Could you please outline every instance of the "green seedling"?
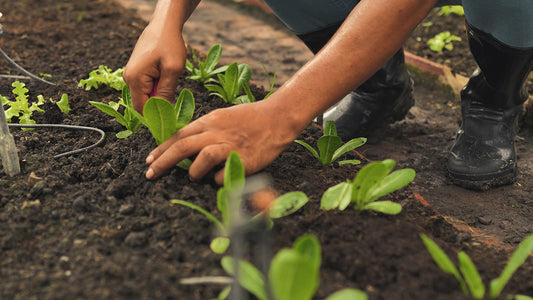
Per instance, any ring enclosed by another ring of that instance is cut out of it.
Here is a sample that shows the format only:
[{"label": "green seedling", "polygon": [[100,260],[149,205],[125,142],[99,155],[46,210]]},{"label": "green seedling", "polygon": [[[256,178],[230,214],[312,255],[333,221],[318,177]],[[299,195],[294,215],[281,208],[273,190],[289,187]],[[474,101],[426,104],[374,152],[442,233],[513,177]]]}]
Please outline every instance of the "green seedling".
[{"label": "green seedling", "polygon": [[[237,104],[254,102],[255,100],[249,88],[249,84],[252,74],[251,67],[246,64],[238,64],[235,62],[228,66],[225,72],[217,74],[218,80],[218,84],[205,84],[204,86],[211,91],[210,95],[214,95],[219,97],[227,103],[233,104]],[[240,95],[242,90],[244,90],[246,94],[244,95]]]},{"label": "green seedling", "polygon": [[[7,105],[10,109],[5,110],[5,114],[7,122],[12,122],[12,118],[17,118],[20,124],[36,124],[36,122],[31,118],[34,112],[44,112],[44,110],[40,108],[46,101],[42,95],[37,95],[37,102],[29,103],[28,89],[24,86],[26,85],[18,80],[12,83],[13,88],[12,93],[16,96],[14,101],[10,101],[7,97],[0,95],[2,105]],[[70,111],[67,94],[63,94],[60,101],[55,102],[51,97],[49,102],[55,103],[63,113],[68,114]],[[23,128],[23,130],[32,130],[32,128]]]},{"label": "green seedling", "polygon": [[[243,164],[237,152],[231,152],[225,164],[224,185],[217,191],[217,207],[221,215],[221,220],[217,219],[214,215],[199,206],[183,200],[171,200],[171,203],[179,204],[193,209],[201,213],[214,223],[218,229],[220,236],[216,238],[211,242],[210,246],[213,252],[220,254],[225,252],[228,248],[230,243],[228,236],[233,224],[232,218],[232,214],[238,213],[238,211],[232,211],[231,208],[241,209],[242,196],[245,183],[245,173]],[[308,201],[308,197],[303,192],[289,192],[275,199],[271,205],[267,213],[259,213],[251,219],[260,217],[266,215],[270,219],[280,218],[291,214],[295,212],[305,205]]]},{"label": "green seedling", "polygon": [[219,44],[215,44],[209,51],[206,57],[205,61],[200,61],[195,52],[193,50],[193,62],[186,60],[186,69],[192,74],[186,78],[202,83],[205,83],[214,80],[212,77],[227,70],[227,66],[224,66],[217,68],[216,67],[220,59],[222,51],[222,46]]},{"label": "green seedling", "polygon": [[[237,279],[240,285],[260,300],[268,300],[271,291],[272,299],[281,300],[305,300],[312,299],[319,286],[321,257],[321,248],[318,239],[312,235],[308,234],[302,236],[297,239],[292,248],[285,248],[276,253],[271,262],[268,274],[269,287],[265,276],[252,264],[246,261],[239,261],[237,265],[239,274]],[[356,289],[343,289],[327,297],[326,300],[366,300],[367,296],[364,292]],[[235,276],[235,261],[233,257],[226,256],[221,259],[221,264],[224,270],[230,275]],[[229,286],[218,299],[225,299],[225,295],[229,294]]]},{"label": "green seedling", "polygon": [[432,51],[437,52],[441,52],[445,49],[449,51],[453,50],[453,42],[455,41],[459,41],[463,40],[459,37],[452,34],[448,31],[444,31],[444,32],[439,33],[429,40],[428,40],[427,44]]},{"label": "green seedling", "polygon": [[269,91],[265,96],[264,99],[268,98],[270,95],[274,93],[274,86],[277,72],[274,72],[274,74],[272,76],[272,78],[264,65],[262,65],[263,69],[265,72],[267,76],[268,81]]},{"label": "green seedling", "polygon": [[405,186],[411,182],[415,176],[415,171],[409,168],[397,170],[390,174],[396,163],[392,160],[388,159],[383,161],[372,162],[362,168],[357,174],[353,181],[349,180],[329,188],[323,195],[321,201],[321,208],[325,210],[337,209],[344,210],[347,206],[352,205],[359,213],[365,210],[371,210],[387,214],[395,215],[401,212],[402,208],[400,204],[390,201],[376,201],[376,200]]},{"label": "green seedling", "polygon": [[[131,135],[137,132],[140,128],[142,124],[140,116],[135,110],[133,106],[129,89],[125,85],[122,90],[122,98],[117,102],[110,101],[108,104],[102,102],[90,101],[89,103],[97,108],[103,112],[115,118],[120,124],[126,128],[126,130],[121,131],[116,134],[117,138],[126,138]],[[123,110],[123,113],[119,112]]]},{"label": "green seedling", "polygon": [[[323,166],[327,166],[331,164],[344,154],[366,143],[367,139],[363,137],[352,139],[343,145],[341,138],[337,134],[335,122],[330,120],[325,122],[323,133],[323,135],[317,142],[318,152],[312,146],[301,140],[295,140],[295,142],[303,146],[312,153],[313,156],[319,159]],[[360,164],[360,160],[344,160],[339,162],[339,165],[350,164]]]},{"label": "green seedling", "polygon": [[[442,249],[437,244],[424,234],[420,235],[428,251],[441,270],[450,275],[454,276],[459,283],[461,289],[467,296],[471,296],[475,299],[483,299],[485,295],[486,290],[478,271],[471,259],[463,250],[457,254],[459,271],[454,264]],[[518,246],[512,254],[507,264],[504,268],[499,277],[495,278],[490,282],[488,291],[490,299],[494,299],[500,296],[503,289],[517,269],[520,267],[533,252],[533,234],[529,234]],[[514,299],[532,300],[533,298],[522,295],[516,295]]]},{"label": "green seedling", "polygon": [[460,5],[450,5],[448,6],[443,6],[438,9],[437,15],[440,16],[447,16],[451,14],[454,14],[458,16],[464,16],[464,10],[462,6]]},{"label": "green seedling", "polygon": [[[68,95],[63,93],[59,101],[56,101],[51,98],[50,97],[49,101],[56,104],[62,113],[67,114],[69,114],[71,110],[68,99]],[[44,98],[42,95],[38,95],[37,98],[38,98],[38,102],[45,102]]]},{"label": "green seedling", "polygon": [[112,71],[108,66],[100,65],[98,69],[91,71],[88,78],[80,80],[78,84],[78,88],[85,88],[85,90],[98,89],[100,84],[106,85],[118,91],[122,91],[125,85],[122,75],[125,68],[120,68],[114,71]]}]

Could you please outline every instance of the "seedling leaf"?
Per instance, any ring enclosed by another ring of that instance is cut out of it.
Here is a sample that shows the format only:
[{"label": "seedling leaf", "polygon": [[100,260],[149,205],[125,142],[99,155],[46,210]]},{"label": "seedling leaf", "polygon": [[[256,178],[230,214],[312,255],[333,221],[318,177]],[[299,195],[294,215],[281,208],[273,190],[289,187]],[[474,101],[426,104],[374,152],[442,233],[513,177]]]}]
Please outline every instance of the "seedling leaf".
[{"label": "seedling leaf", "polygon": [[[255,296],[260,300],[266,300],[268,299],[267,295],[265,291],[265,279],[262,273],[250,263],[245,261],[238,261],[238,278],[237,279],[241,286],[243,287]],[[224,270],[229,274],[233,276],[235,275],[235,260],[231,256],[226,256],[221,259],[221,264]]]},{"label": "seedling leaf", "polygon": [[526,260],[533,251],[533,234],[530,234],[520,243],[511,256],[511,258],[498,278],[494,279],[490,282],[490,297],[494,298],[498,297],[503,289],[514,273]]},{"label": "seedling leaf", "polygon": [[[340,156],[352,150],[361,146],[366,143],[367,139],[362,137],[360,138],[356,138],[349,141],[340,147],[340,148],[336,149],[332,157],[332,161],[333,161],[337,160]],[[359,160],[355,162],[359,163]]]},{"label": "seedling leaf", "polygon": [[332,294],[325,299],[326,300],[367,300],[368,298],[367,294],[364,292],[360,290],[354,289],[343,289]]},{"label": "seedling leaf", "polygon": [[143,114],[144,118],[149,125],[148,128],[159,146],[162,143],[178,130],[175,112],[173,105],[165,99],[156,97],[151,97],[146,103],[143,110]]},{"label": "seedling leaf", "polygon": [[292,192],[284,194],[276,199],[274,201],[270,206],[269,217],[274,219],[283,217],[291,214],[295,212],[305,205],[308,201],[308,198],[305,193],[297,191],[296,192]]},{"label": "seedling leaf", "polygon": [[213,252],[217,254],[222,254],[226,252],[226,251],[229,247],[230,243],[230,239],[226,237],[215,237],[210,244],[210,247]]},{"label": "seedling leaf", "polygon": [[372,202],[383,196],[393,192],[407,185],[412,182],[414,178],[416,173],[413,169],[406,168],[406,169],[397,170],[384,178],[369,194],[367,202]]},{"label": "seedling leaf", "polygon": [[483,299],[485,292],[485,287],[479,274],[474,264],[470,258],[465,252],[462,251],[458,253],[458,262],[461,272],[473,298],[478,299]]},{"label": "seedling leaf", "polygon": [[343,182],[345,183],[340,183],[334,186],[329,188],[323,195],[321,201],[321,209],[328,210],[338,208],[339,210],[343,210],[351,203],[352,186],[349,182]]},{"label": "seedling leaf", "polygon": [[317,151],[311,146],[305,142],[301,140],[295,140],[295,142],[303,146],[309,151],[313,154],[312,155],[318,159],[319,159],[319,155]]},{"label": "seedling leaf", "polygon": [[401,205],[397,203],[390,201],[378,201],[376,202],[371,202],[364,205],[364,209],[368,209],[372,210],[386,214],[395,215],[400,213],[402,209]]}]

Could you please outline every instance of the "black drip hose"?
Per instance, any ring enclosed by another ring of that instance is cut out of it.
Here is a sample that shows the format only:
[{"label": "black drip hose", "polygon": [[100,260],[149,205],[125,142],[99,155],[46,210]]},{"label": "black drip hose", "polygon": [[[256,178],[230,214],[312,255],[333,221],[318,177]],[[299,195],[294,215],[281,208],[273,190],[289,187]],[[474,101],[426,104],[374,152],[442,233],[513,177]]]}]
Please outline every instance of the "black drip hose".
[{"label": "black drip hose", "polygon": [[91,149],[100,145],[104,141],[105,137],[105,132],[100,129],[92,127],[80,126],[76,125],[54,124],[18,124],[8,123],[8,127],[29,128],[57,128],[73,130],[82,130],[98,132],[101,136],[99,140],[95,143],[89,146],[82,148],[62,153],[54,156],[55,159],[68,156],[82,152]]}]

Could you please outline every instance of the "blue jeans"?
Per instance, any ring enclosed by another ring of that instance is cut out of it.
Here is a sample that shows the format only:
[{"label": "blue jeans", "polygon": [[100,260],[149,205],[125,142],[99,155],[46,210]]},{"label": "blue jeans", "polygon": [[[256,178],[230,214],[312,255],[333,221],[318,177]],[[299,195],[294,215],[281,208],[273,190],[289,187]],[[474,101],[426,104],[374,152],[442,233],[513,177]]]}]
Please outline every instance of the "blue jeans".
[{"label": "blue jeans", "polygon": [[[512,47],[525,48],[533,47],[533,1],[529,0],[462,0],[466,20],[475,27],[491,35],[504,44]],[[296,34],[306,34],[342,22],[360,0],[264,0],[267,4],[279,18],[283,22]],[[461,0],[441,0],[436,4],[440,6],[445,5],[460,4]]]}]

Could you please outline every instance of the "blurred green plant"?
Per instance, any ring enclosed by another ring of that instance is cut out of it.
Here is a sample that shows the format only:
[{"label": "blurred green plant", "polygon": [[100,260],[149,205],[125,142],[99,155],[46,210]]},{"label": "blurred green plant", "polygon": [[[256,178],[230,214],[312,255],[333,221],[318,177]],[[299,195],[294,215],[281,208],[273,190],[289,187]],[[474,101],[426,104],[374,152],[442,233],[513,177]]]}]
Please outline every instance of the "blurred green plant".
[{"label": "blurred green plant", "polygon": [[192,50],[192,62],[187,58],[185,68],[192,74],[186,78],[202,83],[206,83],[214,80],[212,77],[227,70],[227,66],[216,68],[219,61],[221,57],[222,51],[222,47],[220,44],[216,44],[210,48],[206,57],[205,61],[201,61],[194,50]]},{"label": "blurred green plant", "polygon": [[453,42],[456,41],[461,41],[463,40],[459,37],[452,34],[448,31],[444,31],[435,35],[434,37],[429,40],[428,40],[427,44],[432,51],[437,52],[441,52],[445,49],[449,51],[453,50]]}]

